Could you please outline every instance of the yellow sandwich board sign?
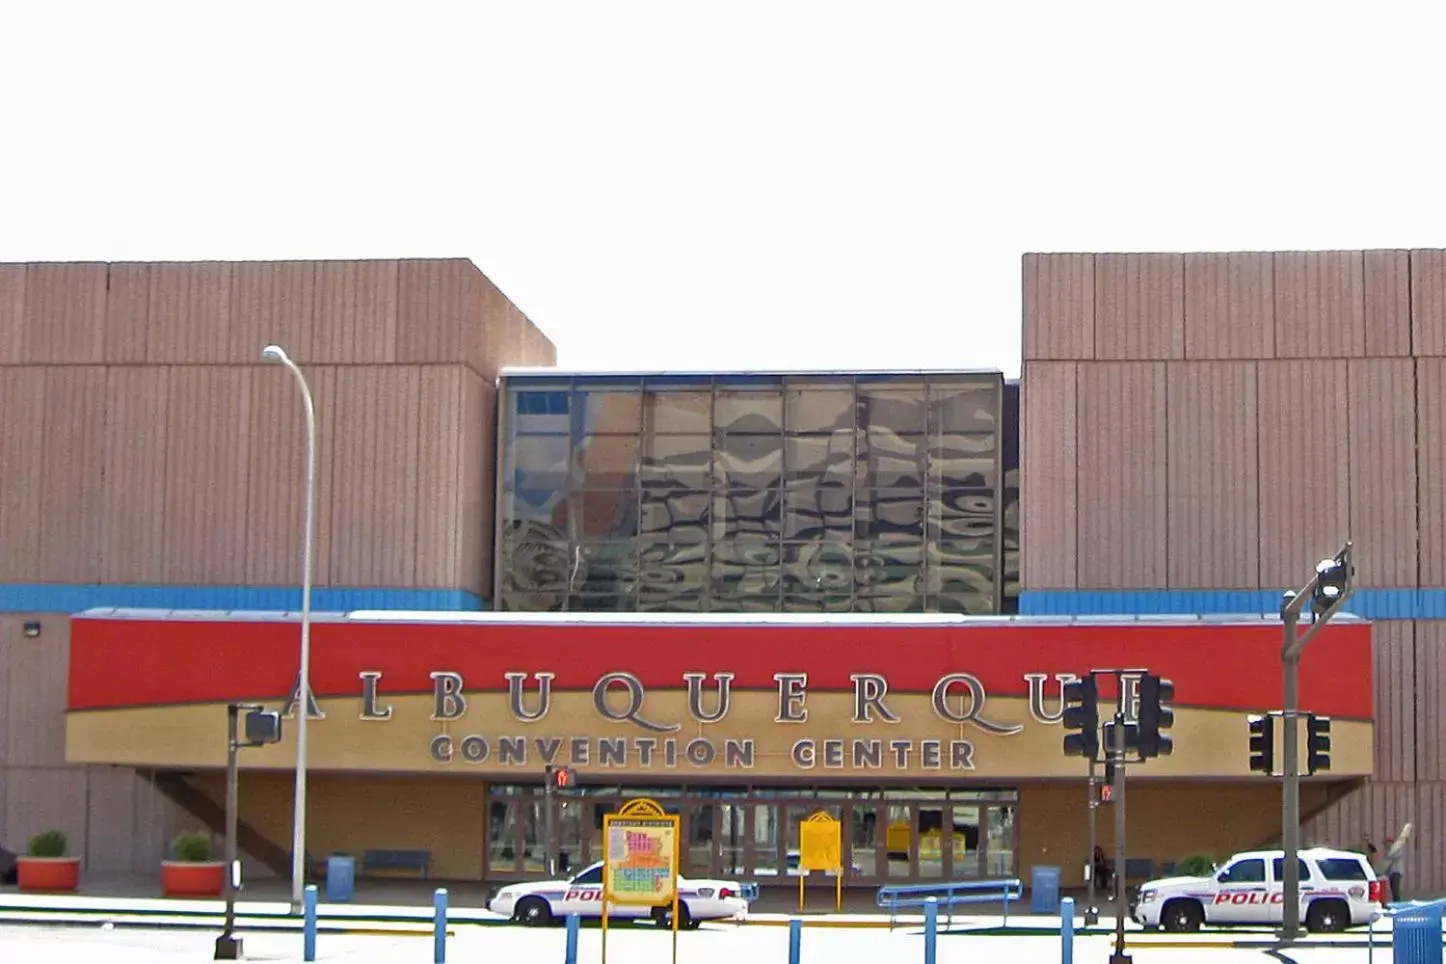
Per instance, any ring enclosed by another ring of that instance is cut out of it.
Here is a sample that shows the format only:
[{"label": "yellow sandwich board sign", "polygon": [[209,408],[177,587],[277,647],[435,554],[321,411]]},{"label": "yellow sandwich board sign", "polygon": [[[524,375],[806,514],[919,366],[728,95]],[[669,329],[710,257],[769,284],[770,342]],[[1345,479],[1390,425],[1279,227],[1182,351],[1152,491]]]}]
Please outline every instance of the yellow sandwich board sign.
[{"label": "yellow sandwich board sign", "polygon": [[603,840],[602,962],[606,964],[608,909],[611,904],[669,907],[673,934],[673,962],[677,960],[678,898],[677,882],[680,853],[680,821],[677,815],[667,813],[652,799],[638,799],[627,802],[617,813],[604,815]]},{"label": "yellow sandwich board sign", "polygon": [[799,909],[803,911],[805,903],[805,879],[810,872],[819,871],[834,873],[836,882],[836,909],[841,910],[843,869],[842,864],[841,823],[826,811],[818,811],[800,823],[799,898]]}]

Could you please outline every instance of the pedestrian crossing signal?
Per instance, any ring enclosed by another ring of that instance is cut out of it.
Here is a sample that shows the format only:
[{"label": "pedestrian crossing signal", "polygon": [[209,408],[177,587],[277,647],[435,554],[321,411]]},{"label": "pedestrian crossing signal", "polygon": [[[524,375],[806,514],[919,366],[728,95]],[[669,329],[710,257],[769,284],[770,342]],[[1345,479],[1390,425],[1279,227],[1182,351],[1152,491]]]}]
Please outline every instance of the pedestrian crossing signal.
[{"label": "pedestrian crossing signal", "polygon": [[548,778],[553,789],[560,790],[570,790],[576,785],[576,777],[575,770],[570,767],[548,767]]},{"label": "pedestrian crossing signal", "polygon": [[1109,804],[1113,803],[1113,795],[1114,787],[1110,784],[1106,783],[1101,785],[1099,789],[1099,802],[1102,804]]}]

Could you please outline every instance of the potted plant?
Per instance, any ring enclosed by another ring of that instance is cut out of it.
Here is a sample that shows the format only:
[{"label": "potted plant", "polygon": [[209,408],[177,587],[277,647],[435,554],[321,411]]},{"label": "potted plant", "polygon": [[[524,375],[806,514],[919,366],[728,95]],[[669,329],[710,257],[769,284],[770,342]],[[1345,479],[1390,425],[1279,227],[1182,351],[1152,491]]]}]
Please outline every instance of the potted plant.
[{"label": "potted plant", "polygon": [[18,887],[23,891],[60,893],[75,892],[78,887],[80,858],[67,856],[68,840],[65,834],[58,830],[49,830],[34,836],[28,841],[27,854],[17,859]]},{"label": "potted plant", "polygon": [[170,897],[215,897],[222,893],[225,881],[225,863],[213,859],[211,838],[207,833],[180,833],[172,843],[171,858],[162,862],[162,885],[164,895]]},{"label": "potted plant", "polygon": [[1178,876],[1197,877],[1207,877],[1213,875],[1216,864],[1212,855],[1196,853],[1185,857],[1177,864],[1175,872]]}]

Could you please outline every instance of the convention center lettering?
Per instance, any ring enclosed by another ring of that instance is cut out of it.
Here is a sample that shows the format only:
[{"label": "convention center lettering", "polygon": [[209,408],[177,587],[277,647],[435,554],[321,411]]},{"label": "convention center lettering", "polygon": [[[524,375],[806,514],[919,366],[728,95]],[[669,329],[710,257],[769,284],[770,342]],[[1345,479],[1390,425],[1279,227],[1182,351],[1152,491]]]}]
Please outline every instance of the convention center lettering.
[{"label": "convention center lettering", "polygon": [[[427,751],[434,762],[523,768],[549,764],[610,768],[638,767],[753,768],[759,755],[755,737],[717,738],[680,736],[684,723],[652,719],[646,708],[648,694],[642,682],[630,672],[613,672],[600,677],[591,689],[592,708],[603,721],[634,726],[639,733],[629,736],[542,736],[438,733],[430,738]],[[877,769],[890,765],[899,769],[974,770],[975,743],[968,739],[888,739],[861,737],[793,740],[786,753],[797,769]],[[997,737],[1019,734],[1024,725],[1000,723],[986,717],[987,692],[982,682],[970,673],[951,673],[940,677],[929,695],[932,712],[947,726],[974,728]],[[682,673],[690,720],[701,726],[722,723],[732,707],[734,673]],[[510,714],[517,723],[541,724],[552,709],[554,673],[505,673]],[[852,674],[852,724],[898,723],[902,720],[888,706],[888,683],[881,674]],[[463,720],[470,702],[461,673],[432,672],[432,721],[446,724]],[[809,718],[807,673],[776,673],[776,725],[804,724]],[[381,672],[361,671],[361,720],[390,721],[394,712],[380,694]],[[1046,673],[1025,674],[1030,715],[1040,723],[1058,723],[1062,710],[1045,708]],[[291,694],[285,715],[292,716],[299,701],[298,686]],[[314,697],[308,701],[311,719],[325,719]],[[1055,674],[1057,687],[1078,677],[1071,674]]]}]

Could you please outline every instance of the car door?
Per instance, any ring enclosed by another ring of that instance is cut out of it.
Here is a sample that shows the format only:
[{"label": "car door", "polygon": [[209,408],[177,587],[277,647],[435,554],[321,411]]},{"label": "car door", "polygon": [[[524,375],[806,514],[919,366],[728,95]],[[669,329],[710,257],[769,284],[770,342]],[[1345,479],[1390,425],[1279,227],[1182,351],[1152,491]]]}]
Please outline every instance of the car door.
[{"label": "car door", "polygon": [[1239,858],[1226,865],[1216,876],[1216,893],[1206,914],[1207,922],[1225,924],[1251,924],[1265,921],[1268,910],[1268,887],[1265,858],[1258,856]]},{"label": "car door", "polygon": [[587,917],[600,916],[602,911],[602,882],[603,866],[598,864],[578,874],[568,882],[561,901],[553,913],[560,916],[575,914]]},{"label": "car door", "polygon": [[[1269,882],[1269,897],[1268,912],[1264,920],[1270,923],[1283,923],[1284,875],[1284,856],[1274,858],[1271,863],[1271,878]],[[1318,883],[1312,876],[1311,868],[1304,859],[1298,857],[1298,874],[1301,912],[1299,919],[1304,919],[1304,912],[1309,903],[1309,896]]]}]

